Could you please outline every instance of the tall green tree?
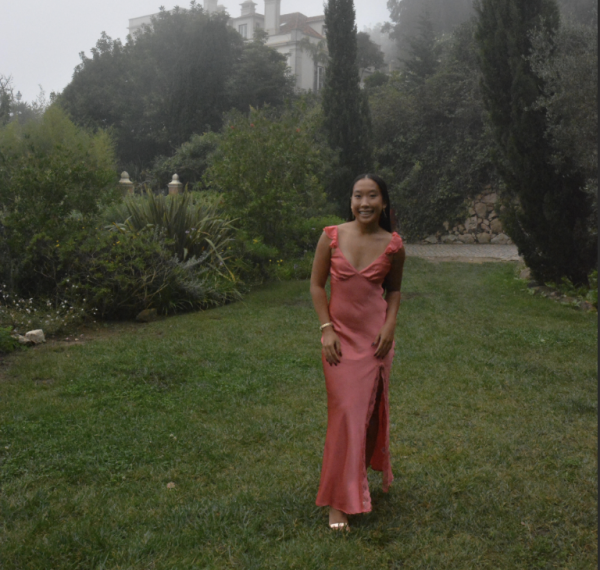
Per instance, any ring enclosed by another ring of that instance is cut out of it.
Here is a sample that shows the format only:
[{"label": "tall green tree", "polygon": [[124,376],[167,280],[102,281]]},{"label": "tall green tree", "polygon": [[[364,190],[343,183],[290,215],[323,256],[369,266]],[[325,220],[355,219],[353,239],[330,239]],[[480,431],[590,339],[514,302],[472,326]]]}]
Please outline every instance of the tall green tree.
[{"label": "tall green tree", "polygon": [[268,33],[258,27],[252,41],[245,44],[238,61],[236,62],[229,87],[231,103],[234,107],[244,112],[248,112],[250,106],[257,108],[263,105],[280,106],[284,104],[285,100],[293,96],[295,80],[289,71],[287,64],[287,57],[266,45]]},{"label": "tall green tree", "polygon": [[73,79],[60,96],[60,102],[77,124],[99,128],[110,128],[115,136],[121,167],[134,172],[148,165],[157,154],[168,155],[190,137],[192,133],[220,129],[223,113],[230,108],[227,86],[233,72],[233,66],[242,49],[243,40],[227,23],[227,16],[223,14],[209,15],[193,3],[188,10],[177,8],[169,12],[162,9],[149,26],[129,37],[126,45],[103,34],[89,58],[82,53],[80,65],[76,68]]},{"label": "tall green tree", "polygon": [[240,34],[228,24],[229,16],[225,13],[210,14],[194,3],[187,9],[161,10],[150,25],[128,37],[126,45],[103,34],[89,57],[82,53],[80,65],[76,68],[73,79],[60,96],[59,101],[77,124],[97,128],[110,128],[115,138],[120,167],[139,177],[139,172],[151,165],[156,156],[169,156],[193,135],[221,129],[224,113],[236,106],[247,111],[250,104],[256,107],[264,104],[281,105],[291,91],[290,79],[286,72],[285,58],[259,40],[245,44]]},{"label": "tall green tree", "polygon": [[233,74],[234,65],[242,49],[243,42],[239,34],[229,26],[227,13],[208,14],[193,3],[188,10],[175,9],[169,13],[162,10],[153,22],[152,27],[137,35],[131,49],[131,63],[146,92],[142,94],[144,105],[144,117],[139,125],[162,148],[174,149],[190,138],[191,134],[221,128],[223,112],[229,109],[228,82]]},{"label": "tall green tree", "polygon": [[493,126],[497,148],[496,163],[505,184],[506,209],[504,223],[509,233],[536,278],[545,281],[558,281],[565,276],[577,284],[586,283],[588,274],[595,265],[597,252],[595,241],[588,230],[592,207],[591,197],[585,192],[585,175],[572,164],[555,165],[554,152],[548,136],[546,111],[535,104],[544,87],[543,79],[533,71],[528,57],[532,51],[532,31],[542,27],[552,36],[559,28],[559,11],[555,0],[480,0],[476,6],[478,21],[476,36],[479,47],[483,98]]},{"label": "tall green tree", "polygon": [[362,75],[365,69],[372,68],[379,70],[384,67],[384,55],[379,45],[378,45],[372,41],[369,34],[365,32],[359,32],[357,35],[357,61],[360,73]]},{"label": "tall green tree", "polygon": [[409,56],[403,61],[406,77],[412,82],[418,84],[422,84],[426,79],[434,74],[439,64],[440,50],[440,46],[436,39],[433,23],[429,11],[425,10],[419,17],[418,24],[418,34],[408,39],[409,47]]},{"label": "tall green tree", "polygon": [[326,72],[325,83],[323,91],[323,108],[325,119],[325,126],[331,147],[339,152],[339,166],[329,186],[330,197],[338,204],[340,211],[345,213],[349,196],[351,183],[357,174],[368,171],[371,166],[370,131],[370,121],[367,95],[360,90],[357,57],[357,33],[353,0],[329,0],[325,7],[325,26],[327,30],[327,42],[330,59]]},{"label": "tall green tree", "polygon": [[7,124],[10,120],[11,114],[11,105],[13,101],[13,97],[12,78],[0,75],[0,126]]},{"label": "tall green tree", "polygon": [[532,38],[533,52],[529,59],[533,70],[544,82],[543,90],[536,104],[545,111],[548,119],[548,135],[553,144],[556,164],[560,164],[570,160],[586,173],[591,182],[591,186],[597,186],[598,170],[598,147],[597,143],[598,131],[598,31],[596,27],[578,24],[568,20],[562,23],[559,33],[550,37],[538,29]]},{"label": "tall green tree", "polygon": [[487,185],[497,183],[494,167],[489,158],[490,147],[493,143],[484,122],[484,111],[479,85],[480,72],[478,66],[476,45],[473,38],[474,23],[469,21],[456,28],[452,34],[439,41],[439,63],[434,73],[417,83],[406,80],[405,73],[393,74],[385,86],[373,90],[370,101],[373,126],[374,155],[380,171],[387,181],[392,202],[396,205],[401,232],[407,239],[418,240],[443,229],[445,220],[453,225],[462,223],[466,217],[465,201],[479,193]]}]

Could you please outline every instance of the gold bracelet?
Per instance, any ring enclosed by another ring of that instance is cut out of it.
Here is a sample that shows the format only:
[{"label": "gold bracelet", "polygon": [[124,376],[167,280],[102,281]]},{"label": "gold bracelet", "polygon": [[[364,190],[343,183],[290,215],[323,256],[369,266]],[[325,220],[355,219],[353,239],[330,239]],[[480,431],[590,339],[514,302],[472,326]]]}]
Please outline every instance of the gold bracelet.
[{"label": "gold bracelet", "polygon": [[331,321],[320,326],[320,330],[323,331],[323,329],[329,326],[333,327],[333,323]]}]

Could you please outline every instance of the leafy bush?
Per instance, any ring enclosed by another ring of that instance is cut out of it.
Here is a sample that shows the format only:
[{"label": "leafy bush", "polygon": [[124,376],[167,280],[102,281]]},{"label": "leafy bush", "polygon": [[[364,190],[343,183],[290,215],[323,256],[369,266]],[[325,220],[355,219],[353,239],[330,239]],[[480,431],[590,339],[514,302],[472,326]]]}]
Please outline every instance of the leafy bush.
[{"label": "leafy bush", "polygon": [[59,243],[69,239],[69,235],[87,221],[92,220],[102,206],[114,200],[118,193],[112,144],[107,134],[101,131],[92,134],[75,126],[59,108],[54,106],[47,109],[40,121],[31,121],[24,125],[14,122],[0,129],[0,281],[9,284],[11,289],[21,291],[25,296],[50,295],[56,283],[54,274],[47,274],[40,270],[35,244],[40,238],[53,243]]},{"label": "leafy bush", "polygon": [[155,159],[154,164],[145,174],[146,183],[155,190],[161,190],[166,189],[168,184],[172,179],[173,174],[177,173],[181,181],[192,190],[201,190],[203,176],[209,164],[209,156],[216,148],[218,140],[218,135],[212,131],[201,135],[193,134],[190,139],[179,147],[172,157],[160,156]]},{"label": "leafy bush", "polygon": [[181,262],[191,257],[205,258],[215,271],[221,272],[226,270],[227,253],[234,229],[229,218],[224,215],[220,200],[215,200],[213,195],[208,195],[205,200],[202,193],[187,193],[171,196],[157,195],[148,190],[145,195],[138,197],[128,197],[120,205],[109,209],[115,229],[127,229],[133,232],[139,232],[147,228],[160,228],[168,239],[165,243]]},{"label": "leafy bush", "polygon": [[244,282],[248,284],[253,284],[265,282],[274,278],[274,265],[280,257],[280,252],[276,247],[265,244],[261,236],[252,238],[244,230],[238,230],[233,253],[232,270]]},{"label": "leafy bush", "polygon": [[290,235],[289,252],[295,255],[301,257],[308,253],[314,253],[318,241],[321,236],[324,227],[344,223],[345,220],[334,215],[329,215],[325,216],[321,216],[304,219],[296,219],[293,226],[290,231]]},{"label": "leafy bush", "polygon": [[310,278],[312,270],[312,266],[314,258],[314,251],[310,251],[300,258],[288,260],[281,260],[276,263],[273,272],[276,279],[281,280],[305,280]]},{"label": "leafy bush", "polygon": [[17,340],[12,337],[12,326],[4,327],[0,326],[0,354],[6,354],[12,352],[18,348],[19,344]]},{"label": "leafy bush", "polygon": [[598,271],[594,270],[590,274],[587,279],[589,285],[576,285],[566,277],[563,277],[559,283],[551,282],[546,284],[556,289],[567,296],[582,298],[593,305],[597,308],[598,304]]},{"label": "leafy bush", "polygon": [[226,211],[238,220],[237,224],[247,238],[277,249],[281,257],[297,249],[292,236],[297,220],[322,215],[327,208],[323,182],[331,165],[331,155],[326,146],[318,137],[319,118],[314,108],[305,101],[301,102],[276,118],[269,110],[253,110],[248,117],[238,113],[231,114],[223,132],[205,179],[208,187],[222,193]]},{"label": "leafy bush", "polygon": [[586,300],[598,308],[598,271],[594,270],[588,277],[589,289],[586,295]]},{"label": "leafy bush", "polygon": [[155,308],[161,314],[220,305],[239,297],[234,280],[224,278],[212,271],[212,267],[207,261],[210,251],[199,257],[190,256],[183,262],[173,253],[173,242],[166,237],[166,232],[158,228],[148,227],[137,232],[122,227],[117,231],[99,231],[89,236],[65,254],[65,272],[69,277],[60,283],[62,296],[75,299],[99,317],[109,319],[129,319],[144,309]]},{"label": "leafy bush", "polygon": [[278,248],[265,244],[261,237],[251,238],[243,231],[238,232],[237,239],[234,249],[234,271],[245,281],[249,283],[259,283],[275,279],[283,280],[296,279],[305,279],[310,277],[315,248],[324,227],[343,223],[342,219],[332,215],[327,216],[295,220],[287,237],[285,253],[281,252]]}]

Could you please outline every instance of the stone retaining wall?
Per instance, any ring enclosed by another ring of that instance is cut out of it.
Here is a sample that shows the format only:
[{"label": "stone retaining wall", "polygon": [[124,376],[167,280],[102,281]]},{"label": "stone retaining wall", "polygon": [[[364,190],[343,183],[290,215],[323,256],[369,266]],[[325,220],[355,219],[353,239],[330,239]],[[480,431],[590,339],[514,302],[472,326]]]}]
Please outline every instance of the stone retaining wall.
[{"label": "stone retaining wall", "polygon": [[[455,243],[472,244],[498,244],[505,245],[513,243],[503,231],[502,224],[497,213],[498,200],[497,193],[488,186],[484,191],[476,196],[469,208],[469,216],[464,222],[453,227],[448,222],[444,222],[444,230],[431,235],[419,243],[426,244],[442,243],[447,244]],[[500,211],[504,208],[500,206]]]}]

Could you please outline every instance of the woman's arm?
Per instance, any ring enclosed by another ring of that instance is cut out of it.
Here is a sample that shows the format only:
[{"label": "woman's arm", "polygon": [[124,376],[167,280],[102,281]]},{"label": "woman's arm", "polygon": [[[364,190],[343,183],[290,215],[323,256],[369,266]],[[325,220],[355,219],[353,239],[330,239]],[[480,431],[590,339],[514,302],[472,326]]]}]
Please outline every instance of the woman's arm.
[{"label": "woman's arm", "polygon": [[[329,275],[331,255],[331,250],[329,246],[331,240],[324,232],[317,245],[312,268],[310,290],[315,310],[316,311],[321,325],[330,322],[330,317],[328,307],[328,302],[325,287]],[[324,354],[328,363],[336,365],[339,363],[341,355],[341,344],[337,335],[332,326],[328,326],[323,331],[322,341]]]},{"label": "woman's arm", "polygon": [[403,246],[393,257],[390,270],[385,280],[386,286],[386,294],[387,310],[385,323],[373,344],[378,346],[375,356],[383,359],[387,354],[393,345],[397,314],[399,309],[401,297],[400,293],[405,255],[405,250]]}]

